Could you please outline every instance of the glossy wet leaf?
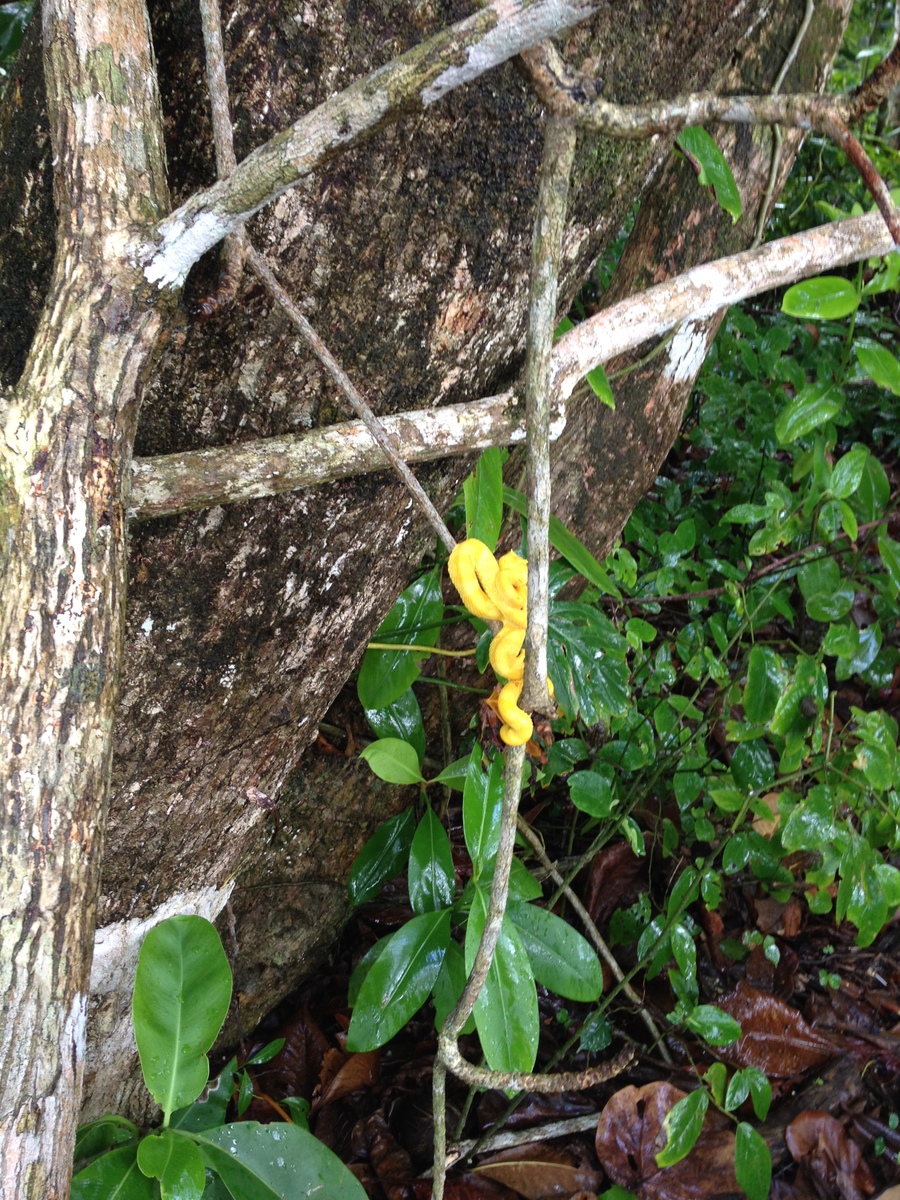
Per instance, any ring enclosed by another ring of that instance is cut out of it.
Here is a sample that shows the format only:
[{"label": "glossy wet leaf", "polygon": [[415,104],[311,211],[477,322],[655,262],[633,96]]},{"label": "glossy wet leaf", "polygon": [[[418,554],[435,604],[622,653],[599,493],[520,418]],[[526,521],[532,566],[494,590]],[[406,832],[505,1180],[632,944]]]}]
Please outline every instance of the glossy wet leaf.
[{"label": "glossy wet leaf", "polygon": [[402,785],[412,785],[424,781],[419,764],[419,756],[414,746],[398,738],[388,737],[373,742],[360,751],[359,757],[367,762],[375,775],[386,782]]},{"label": "glossy wet leaf", "polygon": [[787,851],[801,850],[815,852],[823,848],[835,839],[837,832],[834,816],[835,800],[831,789],[823,784],[811,789],[807,796],[792,810],[782,828],[781,835],[782,844]]},{"label": "glossy wet leaf", "polygon": [[471,758],[468,756],[451,763],[440,772],[431,783],[438,783],[453,790],[463,792]]},{"label": "glossy wet leaf", "polygon": [[858,445],[840,457],[833,469],[830,486],[830,490],[833,496],[838,499],[845,499],[853,495],[859,486],[870,452],[864,447]]},{"label": "glossy wet leaf", "polygon": [[684,1159],[694,1147],[700,1135],[709,1102],[709,1095],[705,1089],[699,1088],[680,1100],[669,1110],[664,1119],[664,1128],[666,1135],[666,1143],[664,1148],[655,1155],[658,1167],[670,1167]]},{"label": "glossy wet leaf", "polygon": [[463,486],[466,516],[466,536],[482,541],[493,553],[496,547],[503,516],[503,468],[501,450],[493,446],[482,452],[475,469],[466,479]]},{"label": "glossy wet leaf", "polygon": [[431,912],[450,905],[453,901],[454,879],[452,852],[447,832],[429,807],[425,811],[415,833],[410,850],[408,874],[410,902],[415,913]]},{"label": "glossy wet leaf", "polygon": [[727,1059],[743,1067],[754,1066],[770,1079],[798,1079],[807,1071],[820,1067],[839,1051],[833,1044],[810,1027],[797,1010],[778,997],[760,991],[742,981],[733,992],[719,999],[718,1006],[740,1023],[742,1033],[739,1043],[728,1048]]},{"label": "glossy wet leaf", "polygon": [[427,912],[413,918],[393,935],[366,975],[359,990],[347,1038],[347,1049],[353,1052],[371,1051],[391,1039],[424,1004],[437,978],[450,937],[450,913],[444,910],[437,912]]},{"label": "glossy wet leaf", "polygon": [[727,1046],[737,1041],[741,1035],[741,1026],[736,1020],[716,1006],[704,1004],[695,1007],[685,1020],[685,1025],[702,1037],[710,1044],[716,1046]]},{"label": "glossy wet leaf", "polygon": [[137,1162],[143,1174],[159,1181],[162,1200],[201,1200],[205,1185],[205,1169],[201,1152],[188,1135],[171,1129],[165,1129],[144,1138],[138,1147]]},{"label": "glossy wet leaf", "polygon": [[593,607],[577,602],[561,602],[552,604],[549,617],[548,668],[554,686],[557,700],[568,716],[573,718],[579,713],[588,725],[607,720],[613,715],[625,713],[629,703],[629,671],[625,658],[628,643],[617,631],[611,621]]},{"label": "glossy wet leaf", "polygon": [[[435,1013],[435,1026],[439,1031],[443,1026],[447,1017],[460,998],[468,976],[465,966],[464,952],[459,944],[452,940],[448,944],[442,965],[433,989]],[[475,1018],[471,1013],[461,1031],[464,1036],[475,1031]]]},{"label": "glossy wet leaf", "polygon": [[845,400],[844,392],[834,384],[806,384],[775,418],[774,431],[780,443],[787,444],[820,429],[843,408]]},{"label": "glossy wet leaf", "polygon": [[688,156],[698,169],[700,185],[712,187],[718,203],[736,222],[742,214],[742,201],[732,171],[719,146],[703,127],[695,126],[684,130],[678,135],[677,144]]},{"label": "glossy wet leaf", "polygon": [[798,318],[836,320],[849,315],[855,311],[859,304],[859,294],[851,282],[839,276],[820,276],[797,283],[786,290],[782,303],[782,312]]},{"label": "glossy wet leaf", "polygon": [[206,1085],[209,1073],[208,1053],[227,1014],[231,999],[232,974],[218,934],[212,924],[199,916],[181,915],[166,919],[148,932],[140,949],[133,996],[133,1022],[143,1075],[148,1089],[167,1117],[175,1110],[193,1102]]},{"label": "glossy wet leaf", "polygon": [[387,821],[368,840],[354,862],[348,882],[349,897],[353,904],[362,904],[377,894],[383,884],[396,876],[406,865],[415,827],[415,815],[411,809]]},{"label": "glossy wet leaf", "polygon": [[585,377],[595,396],[605,405],[611,409],[616,408],[612,389],[602,364],[598,365],[587,373]]},{"label": "glossy wet leaf", "polygon": [[585,939],[566,921],[545,909],[527,903],[511,902],[508,907],[509,917],[515,925],[530,962],[534,978],[546,988],[568,999],[585,1002],[595,1001],[602,992],[603,974],[596,952]]},{"label": "glossy wet leaf", "polygon": [[378,738],[397,738],[414,746],[420,766],[424,757],[426,741],[422,713],[414,692],[410,687],[396,701],[382,708],[365,710],[365,716],[371,728]]},{"label": "glossy wet leaf", "polygon": [[891,582],[892,591],[895,598],[900,590],[900,543],[885,535],[878,537],[877,542],[881,560]]},{"label": "glossy wet leaf", "polygon": [[264,1125],[254,1122],[234,1123],[197,1137],[206,1165],[220,1176],[233,1195],[243,1200],[299,1200],[306,1197],[326,1197],[330,1200],[365,1200],[366,1195],[361,1185],[335,1154],[308,1132],[295,1125],[279,1123]]},{"label": "glossy wet leaf", "polygon": [[614,772],[611,767],[601,764],[600,769],[576,772],[569,776],[567,781],[572,801],[579,810],[597,819],[607,819],[618,805],[618,799],[613,791]]},{"label": "glossy wet leaf", "polygon": [[741,1122],[737,1127],[735,1141],[735,1173],[739,1184],[750,1200],[766,1200],[771,1185],[772,1167],[771,1155],[767,1144],[758,1132],[747,1122]]},{"label": "glossy wet leaf", "polygon": [[864,346],[855,346],[856,353],[861,367],[877,385],[890,391],[894,394],[900,396],[900,362],[894,354],[884,347],[869,344]]},{"label": "glossy wet leaf", "polygon": [[75,1149],[73,1157],[76,1162],[82,1159],[91,1158],[101,1153],[131,1142],[137,1143],[140,1137],[140,1131],[136,1125],[125,1117],[114,1114],[108,1114],[80,1126],[77,1131]]},{"label": "glossy wet leaf", "polygon": [[[535,1063],[539,1033],[539,1018],[535,985],[529,958],[514,924],[505,916],[490,969],[474,1009],[476,1026],[487,1063],[491,1069],[507,1071],[531,1071]],[[477,888],[466,929],[465,954],[467,972],[471,970],[484,927],[488,901],[487,889]]]},{"label": "glossy wet leaf", "polygon": [[[410,645],[435,646],[443,615],[443,602],[438,571],[436,567],[418,579],[403,592],[371,640],[375,642],[387,642]],[[365,709],[380,709],[394,703],[410,686],[421,672],[417,652],[367,650],[361,664],[357,688],[360,701]]]},{"label": "glossy wet leaf", "polygon": [[481,870],[486,862],[496,855],[499,838],[500,820],[503,796],[503,760],[498,756],[492,760],[487,770],[483,769],[481,746],[476,742],[471,755],[463,792],[463,827],[466,844],[476,869]]},{"label": "glossy wet leaf", "polygon": [[92,1163],[73,1177],[70,1194],[71,1200],[154,1200],[157,1194],[155,1182],[144,1175],[137,1165],[137,1146],[129,1146],[116,1149],[95,1159]]}]

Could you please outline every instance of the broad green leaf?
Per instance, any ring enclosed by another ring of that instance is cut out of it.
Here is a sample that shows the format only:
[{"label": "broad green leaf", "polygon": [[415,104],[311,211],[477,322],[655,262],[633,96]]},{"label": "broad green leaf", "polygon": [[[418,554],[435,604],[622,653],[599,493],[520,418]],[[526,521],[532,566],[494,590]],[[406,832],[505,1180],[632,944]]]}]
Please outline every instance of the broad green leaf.
[{"label": "broad green leaf", "polygon": [[725,1099],[726,1093],[727,1071],[724,1063],[714,1062],[706,1071],[703,1077],[705,1085],[708,1089],[715,1104],[721,1107],[728,1107]]},{"label": "broad green leaf", "polygon": [[215,1082],[204,1090],[202,1097],[191,1104],[173,1113],[169,1123],[169,1128],[175,1128],[187,1132],[196,1132],[219,1126],[225,1123],[227,1109],[233,1092],[233,1079],[237,1064],[237,1058],[232,1058],[221,1071]]},{"label": "broad green leaf", "polygon": [[700,1135],[709,1102],[709,1093],[702,1087],[677,1102],[669,1111],[664,1119],[664,1127],[667,1137],[665,1148],[655,1156],[657,1165],[661,1168],[672,1166],[684,1159],[695,1145]]},{"label": "broad green leaf", "polygon": [[496,546],[502,522],[503,510],[503,483],[502,456],[499,448],[494,447],[484,450],[474,470],[466,479],[463,487],[465,504],[467,537],[479,539],[493,552]]},{"label": "broad green leaf", "polygon": [[407,860],[415,826],[415,815],[411,809],[387,821],[366,842],[353,864],[348,882],[349,897],[353,904],[363,904],[377,894],[383,884],[396,876],[403,868]]},{"label": "broad green leaf", "polygon": [[795,729],[806,728],[811,719],[807,714],[808,705],[803,705],[806,698],[816,703],[816,712],[823,705],[828,693],[828,684],[824,666],[809,656],[799,655],[774,711],[768,726],[775,735],[783,736]]},{"label": "broad green leaf", "polygon": [[240,1122],[196,1136],[207,1167],[220,1176],[233,1196],[245,1200],[297,1200],[301,1197],[321,1197],[330,1200],[366,1200],[366,1194],[359,1182],[336,1155],[310,1133],[296,1125],[278,1123],[263,1125],[256,1122]]},{"label": "broad green leaf", "polygon": [[141,1172],[149,1178],[159,1180],[161,1200],[201,1200],[206,1182],[203,1158],[199,1149],[190,1136],[178,1131],[167,1128],[143,1138],[138,1148],[137,1159]]},{"label": "broad green leaf", "polygon": [[869,453],[865,447],[857,446],[852,449],[842,456],[834,466],[831,477],[830,490],[833,496],[838,499],[845,499],[855,493],[860,483]]},{"label": "broad green leaf", "polygon": [[880,557],[890,580],[894,597],[900,592],[900,543],[885,535],[878,537],[877,541]]},{"label": "broad green leaf", "polygon": [[210,1073],[207,1055],[227,1014],[231,999],[232,975],[219,935],[210,922],[198,916],[181,915],[166,919],[146,933],[139,955],[132,1004],[135,1035],[145,1084],[163,1111],[166,1124],[172,1112],[194,1101],[206,1085]]},{"label": "broad green leaf", "polygon": [[155,1200],[156,1192],[155,1182],[142,1174],[137,1163],[137,1146],[129,1146],[116,1149],[95,1159],[92,1163],[73,1177],[70,1192],[71,1200]]},{"label": "broad green leaf", "polygon": [[[452,940],[448,944],[441,968],[433,988],[433,993],[435,1012],[435,1027],[440,1030],[462,994],[467,978],[464,954],[461,946]],[[475,1032],[475,1017],[471,1013],[461,1031],[462,1036]]]},{"label": "broad green leaf", "polygon": [[772,1174],[772,1163],[769,1147],[759,1133],[748,1122],[741,1122],[737,1126],[735,1144],[735,1172],[738,1183],[750,1200],[766,1200],[769,1194]]},{"label": "broad green leaf", "polygon": [[499,755],[494,757],[487,772],[482,766],[482,750],[480,744],[476,742],[473,748],[463,792],[463,827],[466,844],[477,872],[483,870],[485,863],[496,855],[500,829],[500,819],[503,797],[503,760]]},{"label": "broad green leaf", "polygon": [[740,218],[742,211],[741,197],[732,172],[721,150],[713,138],[700,125],[682,130],[677,140],[679,146],[699,169],[699,182],[704,186],[712,186],[718,203],[732,218],[734,223]]},{"label": "broad green leaf", "polygon": [[365,716],[374,733],[379,739],[398,738],[414,747],[420,766],[424,758],[426,742],[424,726],[420,706],[413,691],[410,687],[393,703],[377,709],[365,709]]},{"label": "broad green leaf", "polygon": [[96,1155],[131,1142],[137,1143],[140,1137],[140,1131],[136,1125],[125,1117],[111,1113],[80,1126],[77,1131],[74,1155],[74,1161],[95,1157]]},{"label": "broad green leaf", "polygon": [[[435,646],[440,628],[444,609],[438,569],[436,568],[415,581],[402,593],[373,637],[372,641],[411,645]],[[384,651],[371,649],[366,651],[361,665],[357,688],[360,701],[364,709],[380,709],[395,702],[411,685],[420,673],[417,653],[410,651]]]},{"label": "broad green leaf", "polygon": [[510,902],[508,911],[528,955],[534,978],[546,988],[568,999],[585,1002],[596,1000],[602,992],[603,976],[597,954],[585,939],[563,919],[548,911],[531,904]]},{"label": "broad green leaf", "polygon": [[347,1049],[352,1052],[362,1052],[375,1049],[390,1040],[424,1004],[437,978],[450,937],[450,913],[447,909],[416,916],[395,933],[369,970],[360,988],[347,1037]]},{"label": "broad green leaf", "polygon": [[821,428],[844,407],[845,397],[843,390],[833,384],[816,383],[804,386],[776,417],[773,429],[780,443],[788,444]]},{"label": "broad green leaf", "polygon": [[737,786],[747,792],[761,793],[771,786],[775,777],[775,765],[765,740],[761,738],[743,742],[735,749],[730,766],[731,772]]},{"label": "broad green leaf", "polygon": [[791,316],[806,319],[825,319],[836,320],[855,312],[859,304],[859,294],[851,282],[839,276],[820,276],[794,285],[786,291],[782,304],[782,311]]},{"label": "broad green leaf", "polygon": [[878,386],[890,391],[894,394],[900,396],[900,362],[897,357],[884,347],[869,344],[864,346],[856,346],[856,353],[861,367]]},{"label": "broad green leaf", "polygon": [[439,773],[430,783],[437,783],[456,791],[463,791],[470,761],[470,756],[452,762]]},{"label": "broad green leaf", "polygon": [[[506,1071],[531,1071],[534,1065],[539,1035],[539,1017],[535,984],[529,958],[515,926],[505,915],[489,972],[474,1009],[476,1026],[487,1063],[491,1069]],[[471,970],[484,927],[489,896],[485,888],[477,887],[475,893],[469,919],[466,928],[465,955],[467,972]]]},{"label": "broad green leaf", "polygon": [[[549,522],[549,539],[555,550],[590,583],[603,593],[619,598],[622,594],[606,570],[575,535],[570,532],[552,513]],[[527,500],[523,493],[504,485],[503,494],[504,504],[521,516],[527,516]]]},{"label": "broad green leaf", "polygon": [[890,497],[891,488],[884,469],[880,462],[871,454],[867,461],[858,487],[853,499],[854,508],[864,522],[873,521],[883,516]]},{"label": "broad green leaf", "polygon": [[393,934],[387,934],[378,940],[361,958],[352,972],[348,986],[348,1003],[351,1008],[356,1006],[360,989],[365,978],[371,968],[386,948]]},{"label": "broad green leaf", "polygon": [[840,878],[835,908],[836,920],[841,921],[845,916],[858,927],[857,944],[861,946],[870,945],[886,923],[889,913],[889,906],[876,867],[885,865],[877,854],[864,839],[854,834],[840,860]]},{"label": "broad green leaf", "polygon": [[581,715],[586,724],[593,725],[625,712],[630,702],[629,670],[625,659],[627,644],[609,620],[594,607],[578,602],[557,602],[551,606],[549,617],[548,670],[554,686],[557,701],[570,718]]},{"label": "broad green leaf", "polygon": [[897,766],[900,761],[897,746],[897,722],[882,710],[864,714],[859,709],[852,709],[858,721],[857,733],[860,743],[857,749],[853,765],[863,772],[868,783],[874,790],[883,792],[900,782],[900,771]]},{"label": "broad green leaf", "polygon": [[782,828],[781,835],[782,846],[789,852],[800,850],[814,853],[823,849],[838,836],[834,816],[835,800],[831,787],[819,785],[812,788],[807,796],[792,810]]},{"label": "broad green leaf", "polygon": [[361,751],[359,757],[368,762],[374,774],[386,782],[402,785],[410,785],[424,781],[419,765],[419,757],[415,748],[407,742],[397,738],[387,737],[371,743]]},{"label": "broad green leaf", "polygon": [[589,371],[585,377],[594,394],[605,405],[611,409],[616,408],[612,390],[602,363],[598,365]]},{"label": "broad green leaf", "polygon": [[453,902],[454,880],[452,852],[447,832],[428,806],[417,828],[410,848],[408,875],[410,901],[415,914],[430,912],[449,906]]},{"label": "broad green leaf", "polygon": [[595,818],[603,820],[611,816],[618,803],[618,799],[613,790],[614,770],[607,764],[600,764],[599,770],[578,771],[569,776],[567,781],[572,801],[578,809]]},{"label": "broad green leaf", "polygon": [[725,1046],[735,1042],[741,1037],[741,1026],[735,1019],[715,1006],[702,1004],[695,1007],[685,1020],[685,1025],[702,1037],[710,1044],[716,1046]]}]

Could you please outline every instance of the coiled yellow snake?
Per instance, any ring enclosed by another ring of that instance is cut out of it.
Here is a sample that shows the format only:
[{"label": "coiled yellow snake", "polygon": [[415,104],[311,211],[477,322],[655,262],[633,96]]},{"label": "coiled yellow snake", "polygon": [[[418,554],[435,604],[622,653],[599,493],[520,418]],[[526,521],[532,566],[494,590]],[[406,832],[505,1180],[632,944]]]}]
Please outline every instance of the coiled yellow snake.
[{"label": "coiled yellow snake", "polygon": [[492,640],[489,655],[493,670],[508,681],[500,690],[497,706],[503,723],[499,734],[506,745],[523,745],[533,736],[532,718],[517,705],[523,688],[525,627],[527,622],[527,562],[514,552],[504,554],[498,562],[487,546],[477,539],[468,539],[457,545],[451,553],[448,564],[450,577],[463,602],[470,612],[484,620],[502,622],[502,627]]}]

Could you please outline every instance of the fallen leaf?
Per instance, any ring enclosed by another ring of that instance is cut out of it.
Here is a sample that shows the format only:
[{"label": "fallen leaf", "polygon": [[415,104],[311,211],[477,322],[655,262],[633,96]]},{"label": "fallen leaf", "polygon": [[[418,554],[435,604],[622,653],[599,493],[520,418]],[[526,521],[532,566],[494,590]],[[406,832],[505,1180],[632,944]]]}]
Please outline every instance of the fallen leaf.
[{"label": "fallen leaf", "polygon": [[601,1113],[596,1138],[597,1155],[612,1182],[637,1194],[640,1200],[723,1200],[744,1195],[738,1187],[734,1170],[735,1137],[729,1130],[705,1128],[690,1154],[678,1164],[661,1170],[654,1157],[666,1144],[667,1136],[662,1124],[669,1109],[686,1094],[666,1082],[656,1082],[640,1087],[625,1087],[614,1095]]},{"label": "fallen leaf", "polygon": [[841,1123],[828,1113],[809,1110],[799,1114],[785,1130],[785,1142],[791,1154],[829,1194],[838,1195],[844,1200],[860,1200],[873,1194],[876,1186],[869,1167],[863,1159],[859,1147],[850,1139]]},{"label": "fallen leaf", "polygon": [[313,1103],[311,1111],[315,1111],[346,1096],[358,1091],[373,1087],[378,1078],[381,1054],[377,1049],[372,1051],[350,1055],[316,1097]]},{"label": "fallen leaf", "polygon": [[743,980],[733,992],[718,1000],[717,1005],[741,1024],[742,1035],[738,1042],[727,1048],[727,1058],[741,1067],[756,1066],[772,1079],[793,1080],[810,1070],[820,1066],[838,1053],[837,1048],[808,1025],[798,1011],[781,999],[753,988]]},{"label": "fallen leaf", "polygon": [[557,1197],[570,1197],[573,1193],[591,1187],[595,1192],[602,1178],[598,1173],[591,1173],[593,1178],[587,1179],[585,1168],[570,1151],[544,1143],[533,1143],[526,1146],[513,1148],[499,1152],[473,1169],[473,1174],[491,1179],[512,1189],[527,1200],[552,1200]]},{"label": "fallen leaf", "polygon": [[584,901],[585,907],[595,924],[603,924],[615,907],[626,907],[635,901],[642,890],[646,890],[647,860],[636,855],[628,842],[618,842],[603,848],[594,858]]}]

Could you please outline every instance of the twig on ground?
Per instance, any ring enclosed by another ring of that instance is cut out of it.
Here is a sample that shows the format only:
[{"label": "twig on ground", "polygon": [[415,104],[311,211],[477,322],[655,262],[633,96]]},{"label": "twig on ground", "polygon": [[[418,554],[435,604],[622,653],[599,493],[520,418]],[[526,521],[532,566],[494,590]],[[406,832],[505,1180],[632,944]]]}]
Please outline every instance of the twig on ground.
[{"label": "twig on ground", "polygon": [[310,323],[278,281],[260,253],[252,246],[247,247],[247,260],[251,268],[301,333],[313,352],[329,373],[353,410],[358,415],[401,479],[447,549],[452,551],[456,542],[434,505],[407,465],[399,455],[388,433]]},{"label": "twig on ground", "polygon": [[518,830],[530,844],[538,860],[559,888],[579,917],[589,938],[619,984],[624,995],[635,1008],[654,1042],[659,1047],[660,1055],[669,1066],[673,1061],[657,1026],[638,995],[631,986],[618,962],[578,897],[548,857],[540,838],[525,819],[518,816]]}]

